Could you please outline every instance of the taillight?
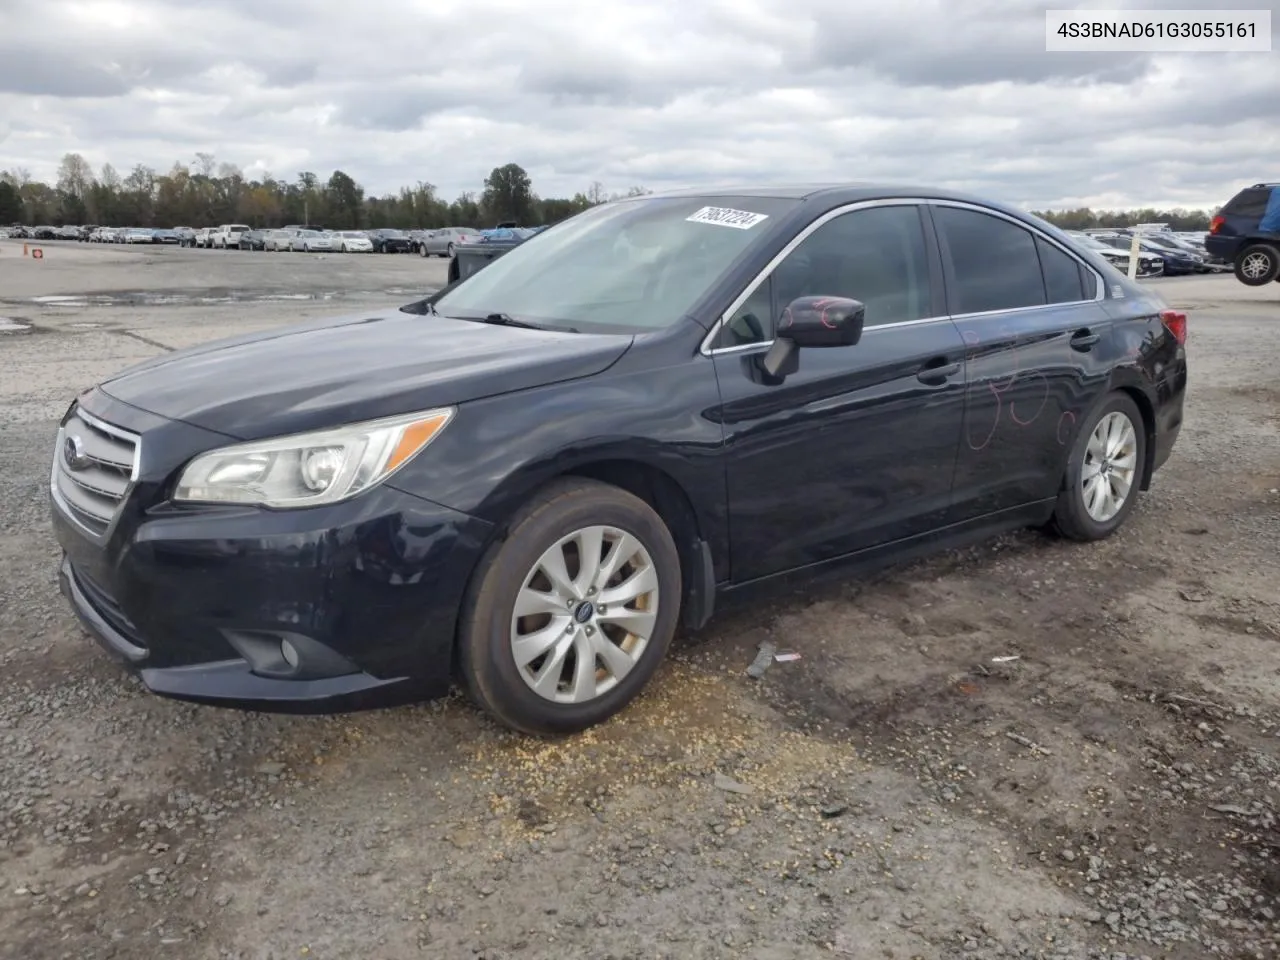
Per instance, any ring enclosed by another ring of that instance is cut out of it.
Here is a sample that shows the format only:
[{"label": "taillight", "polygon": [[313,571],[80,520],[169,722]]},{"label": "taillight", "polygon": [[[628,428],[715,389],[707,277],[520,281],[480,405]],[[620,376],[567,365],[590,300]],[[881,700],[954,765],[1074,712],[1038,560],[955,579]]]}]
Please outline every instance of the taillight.
[{"label": "taillight", "polygon": [[1185,344],[1187,335],[1187,315],[1183,312],[1170,310],[1160,312],[1160,318],[1164,326],[1174,335],[1176,342],[1180,345]]},{"label": "taillight", "polygon": [[1225,223],[1225,217],[1219,215],[1212,218],[1208,233],[1216,235]]}]

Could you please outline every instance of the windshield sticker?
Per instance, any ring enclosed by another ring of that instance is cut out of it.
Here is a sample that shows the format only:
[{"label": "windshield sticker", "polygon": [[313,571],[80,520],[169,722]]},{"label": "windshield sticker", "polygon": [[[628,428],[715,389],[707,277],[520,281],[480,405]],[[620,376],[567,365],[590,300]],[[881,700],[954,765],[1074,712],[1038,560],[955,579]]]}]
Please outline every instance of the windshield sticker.
[{"label": "windshield sticker", "polygon": [[767,218],[767,215],[729,208],[707,206],[702,208],[687,218],[687,221],[731,227],[737,229],[749,229]]}]

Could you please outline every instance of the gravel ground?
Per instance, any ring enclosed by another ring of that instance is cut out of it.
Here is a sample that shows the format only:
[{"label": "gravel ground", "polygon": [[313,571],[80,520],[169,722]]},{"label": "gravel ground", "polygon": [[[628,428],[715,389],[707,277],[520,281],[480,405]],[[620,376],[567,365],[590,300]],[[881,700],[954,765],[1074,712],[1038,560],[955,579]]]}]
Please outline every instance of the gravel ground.
[{"label": "gravel ground", "polygon": [[[795,593],[774,593],[682,640],[647,695],[617,720],[568,742],[534,742],[502,731],[457,698],[419,707],[330,718],[278,717],[183,705],[149,696],[81,635],[58,593],[45,494],[54,421],[77,391],[126,364],[172,347],[299,318],[405,299],[444,281],[444,263],[405,256],[314,256],[46,244],[44,261],[23,260],[19,243],[0,243],[0,546],[0,957],[45,958],[660,958],[959,957],[1134,958],[1273,957],[1280,953],[1280,758],[1280,595],[1274,590],[1280,522],[1280,289],[1248,290],[1227,276],[1156,282],[1169,301],[1191,311],[1192,382],[1186,427],[1173,457],[1122,532],[1103,544],[1075,546],[1029,531],[858,581],[836,579]],[[745,671],[763,640],[802,655],[752,680]]]}]

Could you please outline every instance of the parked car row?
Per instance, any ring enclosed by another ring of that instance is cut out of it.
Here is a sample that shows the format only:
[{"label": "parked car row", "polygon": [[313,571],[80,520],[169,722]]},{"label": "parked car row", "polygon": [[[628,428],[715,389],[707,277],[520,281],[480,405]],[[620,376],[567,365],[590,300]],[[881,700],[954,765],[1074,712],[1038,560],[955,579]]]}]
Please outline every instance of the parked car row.
[{"label": "parked car row", "polygon": [[1231,270],[1230,265],[1211,255],[1204,248],[1202,234],[1178,234],[1158,224],[1130,229],[1096,229],[1083,232],[1095,242],[1108,246],[1120,254],[1119,258],[1109,255],[1109,259],[1116,260],[1119,269],[1126,272],[1133,241],[1137,237],[1140,256],[1139,275],[1144,275],[1142,260],[1158,264],[1158,273],[1169,276],[1216,272]]},{"label": "parked car row", "polygon": [[[1082,246],[1097,253],[1123,273],[1128,273],[1130,256],[1129,249],[1121,249],[1083,231],[1067,231],[1068,234]],[[1146,278],[1163,275],[1165,266],[1163,258],[1147,253],[1141,253],[1138,262],[1137,277]]]},{"label": "parked car row", "polygon": [[334,230],[308,225],[290,225],[275,229],[256,229],[240,223],[195,230],[183,245],[205,249],[233,249],[265,251],[364,253],[417,253],[422,256],[453,256],[456,247],[466,244],[482,242],[488,232],[471,228],[449,227],[436,230],[403,231],[392,227],[367,230]]},{"label": "parked car row", "polygon": [[459,247],[490,242],[510,246],[545,228],[504,223],[490,229],[459,227],[404,231],[392,228],[364,230],[333,230],[310,224],[293,224],[274,229],[257,229],[245,224],[226,224],[198,229],[182,226],[165,229],[136,227],[72,226],[6,227],[6,237],[122,244],[165,243],[200,249],[233,249],[276,252],[405,253],[452,258]]},{"label": "parked car row", "polygon": [[143,228],[139,227],[121,228],[106,227],[80,228],[70,227],[63,230],[85,230],[84,236],[75,237],[83,242],[104,243],[158,243],[181,244],[184,230],[189,232],[189,228],[179,227],[168,229]]}]

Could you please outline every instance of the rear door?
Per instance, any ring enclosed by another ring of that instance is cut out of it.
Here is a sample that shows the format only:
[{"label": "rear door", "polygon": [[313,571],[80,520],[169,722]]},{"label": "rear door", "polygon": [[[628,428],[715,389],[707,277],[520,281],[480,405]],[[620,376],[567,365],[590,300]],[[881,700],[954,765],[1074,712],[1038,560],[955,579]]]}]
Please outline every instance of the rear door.
[{"label": "rear door", "polygon": [[[931,530],[945,523],[951,506],[951,483],[963,422],[963,341],[944,311],[937,254],[919,204],[883,201],[837,212],[819,220],[756,285],[749,287],[710,346],[721,394],[733,579],[740,582],[848,554]],[[779,381],[762,376],[758,362],[773,340],[774,321],[793,298],[811,295],[852,297],[866,304],[866,328],[858,345],[800,350],[798,370]]]},{"label": "rear door", "polygon": [[954,493],[958,519],[968,519],[1015,508],[1056,496],[1077,423],[1107,389],[1113,360],[1112,321],[1102,305],[1102,278],[1058,241],[1001,212],[971,204],[935,200],[930,208],[939,239],[949,309],[966,347],[966,397],[963,436],[956,465]]}]

